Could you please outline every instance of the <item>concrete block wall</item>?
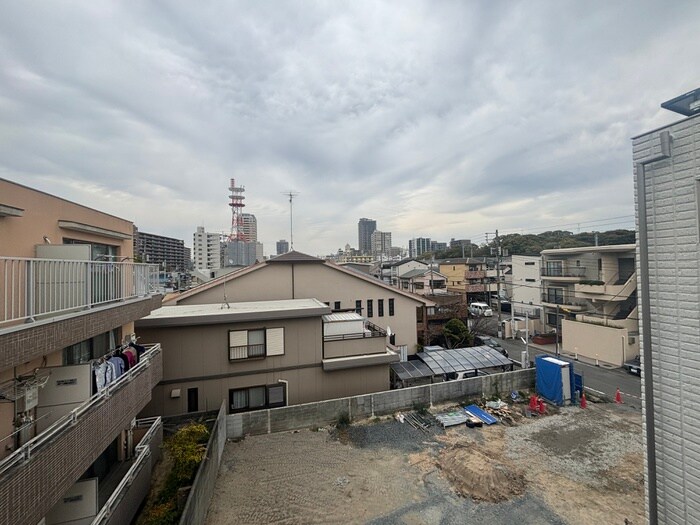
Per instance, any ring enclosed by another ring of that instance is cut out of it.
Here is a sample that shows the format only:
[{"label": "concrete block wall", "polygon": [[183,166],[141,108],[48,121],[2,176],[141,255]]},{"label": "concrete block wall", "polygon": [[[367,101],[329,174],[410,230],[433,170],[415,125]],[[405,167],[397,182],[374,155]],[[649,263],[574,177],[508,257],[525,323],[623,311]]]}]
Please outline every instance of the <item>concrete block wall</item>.
[{"label": "concrete block wall", "polygon": [[460,401],[468,397],[483,396],[489,397],[498,391],[503,396],[509,395],[512,390],[526,390],[534,388],[535,380],[535,369],[518,370],[518,371],[408,388],[292,406],[228,415],[226,419],[227,437],[232,438],[239,438],[244,436],[286,431],[330,424],[336,421],[341,413],[346,412],[352,419],[358,419],[391,414],[403,410],[411,410],[417,405],[431,406],[437,403],[452,401]]}]

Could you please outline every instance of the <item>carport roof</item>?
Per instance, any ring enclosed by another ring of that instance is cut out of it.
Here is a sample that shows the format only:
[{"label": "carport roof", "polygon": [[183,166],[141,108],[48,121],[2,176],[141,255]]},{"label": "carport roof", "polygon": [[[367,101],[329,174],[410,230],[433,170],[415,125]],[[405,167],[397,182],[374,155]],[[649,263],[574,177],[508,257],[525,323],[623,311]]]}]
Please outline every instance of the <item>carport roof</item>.
[{"label": "carport roof", "polygon": [[422,352],[417,354],[420,359],[430,368],[435,375],[456,372],[462,372],[479,370],[489,368],[511,365],[512,361],[504,356],[498,351],[486,346],[476,346],[478,347],[437,350],[433,350],[429,352]]},{"label": "carport roof", "polygon": [[428,365],[426,365],[423,361],[417,360],[413,360],[409,361],[392,363],[391,368],[400,380],[415,379],[415,378],[428,377],[435,375]]}]

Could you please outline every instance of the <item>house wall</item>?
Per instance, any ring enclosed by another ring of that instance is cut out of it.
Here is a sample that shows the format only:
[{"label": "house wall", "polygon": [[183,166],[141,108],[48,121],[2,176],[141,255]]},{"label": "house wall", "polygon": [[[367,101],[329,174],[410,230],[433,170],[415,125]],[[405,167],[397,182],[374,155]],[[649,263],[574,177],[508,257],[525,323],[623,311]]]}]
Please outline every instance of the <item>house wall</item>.
[{"label": "house wall", "polygon": [[465,272],[467,267],[464,263],[450,262],[445,263],[440,263],[437,271],[446,277],[448,288],[459,288],[464,289]]},{"label": "house wall", "polygon": [[[35,257],[35,245],[44,244],[43,236],[48,237],[52,244],[62,244],[64,238],[74,239],[116,246],[118,255],[126,257],[133,257],[133,223],[129,221],[5,180],[0,179],[0,204],[24,209],[22,217],[0,217],[0,256],[17,257]],[[59,228],[58,220],[71,221],[114,231],[127,235],[128,239],[120,239]]]},{"label": "house wall", "polygon": [[[271,263],[239,276],[225,284],[228,301],[240,302],[285,299],[315,298],[323,302],[329,302],[332,307],[336,301],[341,301],[341,308],[355,308],[355,300],[362,300],[362,315],[367,315],[367,299],[373,300],[373,316],[368,320],[386,330],[389,326],[396,335],[396,345],[407,345],[409,354],[416,353],[417,337],[417,323],[416,308],[420,306],[419,302],[386,288],[321,263]],[[178,304],[214,304],[223,302],[223,284],[219,284],[191,296],[180,299]],[[395,316],[389,316],[388,301],[391,297],[395,302]],[[378,310],[378,299],[384,299],[384,315],[380,318]]]},{"label": "house wall", "polygon": [[[214,410],[224,400],[228,406],[230,389],[276,384],[280,380],[288,381],[288,405],[389,389],[389,366],[383,365],[328,372],[322,370],[323,349],[322,320],[318,317],[312,318],[180,327],[145,327],[138,330],[143,341],[161,341],[164,354],[163,380],[154,391],[152,401],[144,411],[144,416],[181,414],[187,412],[187,388],[198,388],[199,410]],[[241,330],[284,327],[285,355],[229,362],[228,355],[228,330]],[[171,398],[171,392],[175,389],[181,389],[180,398]]]},{"label": "house wall", "polygon": [[[541,267],[541,261],[540,257],[535,257],[514,255],[512,258],[512,294],[511,298],[513,302],[540,305],[541,281],[540,269]],[[524,308],[522,305],[517,308]]]},{"label": "house wall", "polygon": [[626,361],[639,355],[639,347],[636,336],[631,345],[627,329],[603,326],[597,324],[566,320],[561,320],[562,334],[562,347],[564,352],[571,354],[577,354],[581,357],[593,360],[597,359],[603,362],[620,366]]},{"label": "house wall", "polygon": [[[649,317],[642,317],[641,327],[648,322],[651,363],[645,362],[646,355],[642,356],[642,370],[651,372],[649,379],[643,372],[642,391],[651,393],[654,406],[643,405],[647,425],[653,422],[650,445],[655,453],[655,462],[650,471],[656,478],[657,502],[648,502],[647,508],[658,512],[658,523],[673,524],[700,523],[700,499],[696,496],[700,470],[700,363],[698,351],[700,344],[700,241],[698,218],[700,191],[698,176],[700,165],[700,117],[695,116],[633,139],[633,159],[635,163],[635,187],[639,186],[640,164],[644,163],[644,202],[635,201],[640,238],[644,235],[640,222],[640,208],[646,211],[646,238],[649,256],[648,276],[642,274],[637,256],[637,276],[639,289],[647,279],[649,288]],[[670,133],[670,157],[662,147],[661,134]],[[639,310],[643,312],[642,294],[639,294]],[[648,491],[650,483],[644,483]]]}]

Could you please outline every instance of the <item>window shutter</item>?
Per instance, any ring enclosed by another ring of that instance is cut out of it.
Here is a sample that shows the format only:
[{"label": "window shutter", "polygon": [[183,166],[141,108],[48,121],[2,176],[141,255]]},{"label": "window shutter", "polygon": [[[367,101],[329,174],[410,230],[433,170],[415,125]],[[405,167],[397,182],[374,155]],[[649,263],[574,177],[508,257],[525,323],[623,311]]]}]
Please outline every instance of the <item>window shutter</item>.
[{"label": "window shutter", "polygon": [[271,328],[267,329],[266,338],[266,350],[267,356],[284,355],[284,328]]},{"label": "window shutter", "polygon": [[241,331],[229,331],[229,347],[248,346],[247,330],[243,330]]}]

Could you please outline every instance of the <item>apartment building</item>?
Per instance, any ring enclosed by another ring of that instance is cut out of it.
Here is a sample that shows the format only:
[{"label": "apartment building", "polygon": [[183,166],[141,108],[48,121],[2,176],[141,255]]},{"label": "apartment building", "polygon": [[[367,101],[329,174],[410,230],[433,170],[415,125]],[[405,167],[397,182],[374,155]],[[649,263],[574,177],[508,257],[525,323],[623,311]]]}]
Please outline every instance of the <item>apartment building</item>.
[{"label": "apartment building", "polygon": [[154,393],[153,400],[144,413],[171,415],[215,409],[225,400],[231,413],[305,403],[381,391],[389,389],[390,363],[399,361],[399,355],[388,347],[389,339],[386,332],[355,312],[331,313],[331,308],[315,299],[280,300],[233,303],[222,309],[220,304],[165,306],[137,322],[137,329],[147,340],[160,340],[168,357],[164,364],[163,379]]},{"label": "apartment building", "polygon": [[646,132],[632,139],[635,184],[638,251],[637,264],[642,340],[642,382],[647,474],[645,482],[647,516],[650,524],[700,524],[700,500],[697,495],[700,478],[700,433],[697,428],[700,415],[700,363],[698,359],[700,340],[700,213],[700,88],[661,104],[665,108],[688,117],[669,125]]},{"label": "apartment building", "polygon": [[193,236],[193,244],[192,257],[195,270],[216,270],[221,268],[222,252],[221,234],[205,232],[204,227],[199,226]]},{"label": "apartment building", "polygon": [[491,295],[496,295],[498,291],[496,260],[479,257],[472,258],[456,258],[437,261],[439,273],[445,276],[447,289],[452,292],[466,295],[468,302],[479,301],[488,301]]},{"label": "apartment building", "polygon": [[409,240],[409,257],[413,258],[418,257],[426,253],[430,252],[432,247],[430,238],[420,238],[414,238]]},{"label": "apartment building", "polygon": [[506,274],[505,279],[506,289],[506,293],[512,305],[512,312],[515,314],[523,314],[527,312],[530,317],[540,317],[541,286],[541,257],[537,256],[530,256],[514,255],[510,257],[511,263],[511,272]]},{"label": "apartment building", "polygon": [[391,232],[384,232],[376,230],[370,235],[371,252],[374,258],[384,257],[388,257],[391,251],[392,237]]},{"label": "apartment building", "polygon": [[639,353],[639,341],[635,263],[635,244],[542,250],[542,304],[544,312],[544,322],[548,330],[560,330],[563,351],[572,355],[594,359],[619,366]]},{"label": "apartment building", "polygon": [[358,222],[358,251],[364,255],[370,255],[372,252],[372,248],[371,235],[377,228],[376,220],[365,218],[360,218]]},{"label": "apartment building", "polygon": [[97,377],[115,348],[134,331],[134,321],[160,307],[162,298],[153,292],[157,283],[157,267],[133,262],[133,224],[128,221],[0,178],[0,318],[0,523],[17,525],[26,524],[89,523],[98,518],[105,523],[129,523],[148,490],[152,467],[159,455],[162,428],[159,418],[143,422],[134,419],[150,401],[152,389],[162,379],[162,355],[158,344],[148,345],[126,373]]},{"label": "apartment building", "polygon": [[173,297],[163,304],[167,306],[199,304],[223,304],[225,291],[229,299],[234,298],[238,302],[296,299],[317,299],[329,305],[333,311],[355,311],[382,329],[393,334],[396,346],[405,346],[409,355],[416,352],[418,319],[422,321],[424,308],[435,305],[432,301],[390,286],[378,280],[330,262],[298,252],[293,251],[216,279]]},{"label": "apartment building", "polygon": [[243,235],[243,240],[250,243],[257,243],[258,239],[257,232],[257,220],[254,214],[246,213],[241,213],[239,217],[239,228]]},{"label": "apartment building", "polygon": [[137,227],[134,227],[133,239],[134,249],[134,256],[139,258],[141,262],[152,264],[158,264],[163,271],[184,271],[188,269],[190,265],[189,256],[189,249],[185,248],[183,240],[168,237],[139,231]]},{"label": "apartment building", "polygon": [[276,255],[281,255],[288,252],[289,250],[289,242],[283,239],[276,242]]}]

